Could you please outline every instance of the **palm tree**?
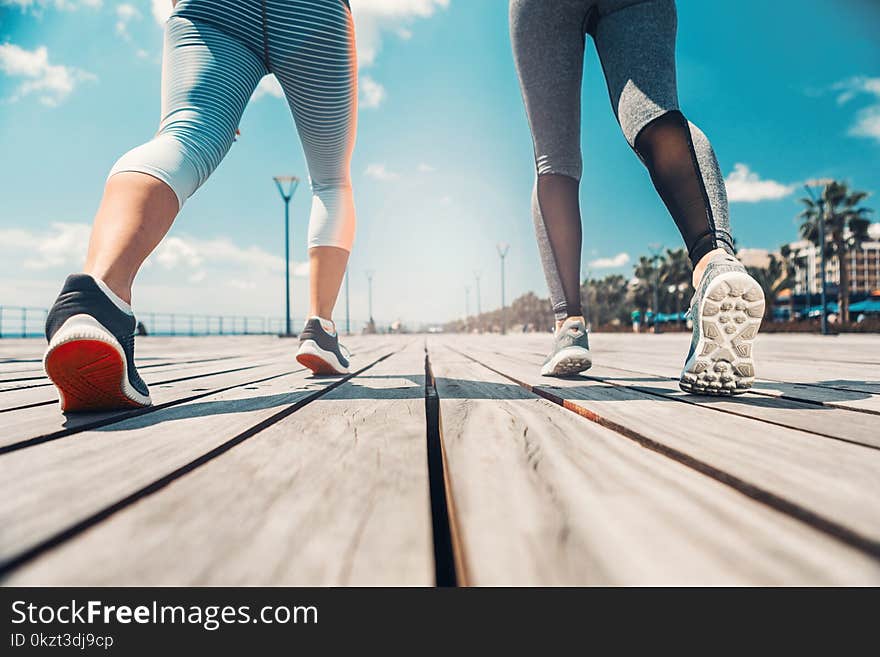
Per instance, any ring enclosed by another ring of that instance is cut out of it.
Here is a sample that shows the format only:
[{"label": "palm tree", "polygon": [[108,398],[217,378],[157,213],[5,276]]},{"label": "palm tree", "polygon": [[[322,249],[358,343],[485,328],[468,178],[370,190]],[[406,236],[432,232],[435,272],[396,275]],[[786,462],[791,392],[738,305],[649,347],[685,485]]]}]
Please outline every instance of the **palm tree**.
[{"label": "palm tree", "polygon": [[584,309],[588,312],[591,323],[595,328],[612,323],[626,321],[629,317],[629,310],[626,305],[627,287],[627,280],[623,275],[613,274],[600,279],[591,278],[584,281],[581,288],[581,293],[585,303]]},{"label": "palm tree", "polygon": [[793,284],[793,279],[790,267],[784,253],[781,257],[771,254],[769,264],[765,267],[747,267],[748,272],[761,286],[765,296],[764,321],[772,320],[773,303],[780,292]]},{"label": "palm tree", "polygon": [[[647,309],[653,306],[653,295],[655,274],[654,263],[652,257],[640,256],[638,263],[634,265],[634,273],[635,283],[632,289],[632,300],[638,310],[641,311],[643,318]],[[656,313],[658,309],[652,309]]]},{"label": "palm tree", "polygon": [[868,196],[867,192],[850,190],[846,183],[833,181],[825,185],[819,200],[806,197],[800,199],[806,208],[797,216],[801,220],[800,233],[803,238],[818,246],[820,242],[820,227],[823,213],[826,239],[825,257],[837,257],[840,275],[839,288],[839,299],[840,319],[842,323],[849,323],[849,264],[846,256],[848,252],[859,247],[867,237],[867,230],[870,222],[867,217],[873,210],[859,205]]},{"label": "palm tree", "polygon": [[660,291],[662,299],[661,306],[672,312],[679,312],[683,303],[683,293],[690,288],[692,279],[692,266],[688,254],[684,248],[668,249],[666,254],[661,263],[659,275]]}]

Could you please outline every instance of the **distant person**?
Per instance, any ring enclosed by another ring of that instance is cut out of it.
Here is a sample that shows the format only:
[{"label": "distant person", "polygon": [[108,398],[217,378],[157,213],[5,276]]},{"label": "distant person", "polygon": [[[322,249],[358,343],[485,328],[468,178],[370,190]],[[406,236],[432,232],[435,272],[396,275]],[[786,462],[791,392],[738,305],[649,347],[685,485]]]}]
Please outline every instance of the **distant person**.
[{"label": "distant person", "polygon": [[746,391],[753,383],[752,345],[763,314],[763,292],[734,256],[725,186],[713,151],[705,135],[685,118],[678,105],[675,65],[676,10],[674,0],[510,0],[510,29],[515,61],[533,139],[536,173],[532,210],[541,257],[556,318],[555,345],[542,368],[542,375],[569,376],[588,369],[592,363],[580,297],[580,270],[582,235],[578,188],[582,170],[580,146],[580,103],[585,35],[591,34],[598,50],[612,105],[625,138],[649,171],[652,181],[684,238],[693,267],[694,296],[690,313],[695,317],[693,339],[679,383],[687,391],[730,394]]},{"label": "distant person", "polygon": [[633,333],[639,333],[640,327],[641,312],[639,310],[635,310],[631,312],[632,326]]},{"label": "distant person", "polygon": [[112,167],[94,223],[83,273],[70,275],[49,314],[45,331],[50,343],[44,359],[46,371],[60,392],[62,410],[69,411],[148,406],[152,400],[133,363],[135,319],[130,306],[132,283],[142,263],[164,237],[183,204],[210,176],[232,144],[242,112],[263,76],[274,73],[287,97],[305,153],[313,195],[308,238],[310,265],[310,316],[303,330],[297,360],[317,373],[346,373],[350,364],[340,350],[332,314],[355,234],[355,213],[350,175],[350,163],[356,134],[357,74],[353,24],[347,0],[179,0],[165,27],[161,121],[154,139],[128,152]]}]

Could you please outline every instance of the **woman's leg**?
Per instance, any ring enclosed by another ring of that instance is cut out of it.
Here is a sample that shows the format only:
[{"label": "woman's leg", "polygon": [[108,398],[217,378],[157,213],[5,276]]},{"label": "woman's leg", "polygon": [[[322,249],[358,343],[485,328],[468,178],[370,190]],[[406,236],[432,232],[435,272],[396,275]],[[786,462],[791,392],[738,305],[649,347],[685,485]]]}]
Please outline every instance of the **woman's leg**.
[{"label": "woman's leg", "polygon": [[540,254],[558,327],[569,317],[581,317],[580,270],[582,233],[578,189],[582,166],[580,147],[580,101],[584,46],[584,24],[590,3],[585,0],[563,0],[556,2],[541,0],[512,0],[510,4],[510,31],[514,57],[534,144],[537,177],[532,197],[532,212]]},{"label": "woman's leg", "polygon": [[162,239],[184,201],[204,182],[228,150],[242,111],[265,69],[259,57],[217,28],[175,16],[167,22],[162,85],[162,121],[156,138],[128,152],[113,166],[94,225],[84,273],[69,276],[47,317],[46,334],[49,344],[44,359],[45,370],[58,389],[64,411],[95,410],[150,405],[149,391],[134,366],[134,337],[136,321],[129,305],[132,281],[144,260]]},{"label": "woman's leg", "polygon": [[673,0],[647,0],[599,17],[595,36],[615,110],[626,138],[647,167],[656,188],[680,230],[694,268],[693,281],[696,289],[690,311],[693,327],[692,341],[680,379],[680,387],[686,391],[718,395],[738,394],[750,388],[754,379],[753,345],[764,311],[763,291],[734,256],[724,184],[714,152],[704,134],[686,119],[678,108],[675,74],[675,52],[676,14]]},{"label": "woman's leg", "polygon": [[168,231],[181,206],[211,174],[229,149],[243,110],[257,84],[266,71],[260,59],[250,50],[212,25],[176,17],[169,19],[166,28],[162,89],[162,117],[158,133],[151,141],[126,153],[112,168],[94,224],[84,271],[103,281],[122,299],[130,302],[132,282],[140,266]]},{"label": "woman's leg", "polygon": [[310,316],[330,320],[344,276],[348,258],[354,239],[356,218],[350,174],[350,165],[356,134],[357,97],[357,70],[353,25],[349,9],[343,1],[307,0],[299,3],[294,13],[284,1],[268,0],[266,19],[270,67],[282,86],[294,117],[306,157],[313,197],[309,223],[308,240],[310,264]]},{"label": "woman's leg", "polygon": [[100,206],[95,217],[90,238],[87,257],[83,271],[102,281],[127,303],[131,303],[131,289],[134,278],[142,263],[155,248],[170,228],[178,210],[178,199],[170,187],[165,183],[151,175],[134,172],[122,172],[108,179]]},{"label": "woman's leg", "polygon": [[[709,259],[720,253],[733,253],[727,199],[723,179],[713,150],[706,136],[679,111],[675,63],[676,13],[674,0],[644,0],[599,16],[595,32],[597,48],[604,69],[612,104],[626,138],[647,167],[655,187],[676,223],[687,247],[695,271],[694,278],[695,286]],[[614,2],[600,3],[600,7],[613,7]]]}]

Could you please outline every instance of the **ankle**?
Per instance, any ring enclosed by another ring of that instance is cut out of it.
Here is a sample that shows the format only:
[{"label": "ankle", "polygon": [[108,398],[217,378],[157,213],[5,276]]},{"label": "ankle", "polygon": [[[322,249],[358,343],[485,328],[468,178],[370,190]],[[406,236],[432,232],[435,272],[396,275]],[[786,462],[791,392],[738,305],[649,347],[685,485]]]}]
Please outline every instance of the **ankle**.
[{"label": "ankle", "polygon": [[723,249],[717,248],[710,251],[703,256],[694,267],[692,278],[692,283],[695,290],[698,287],[704,273],[710,261],[716,256],[728,253]]},{"label": "ankle", "polygon": [[318,313],[310,313],[309,318],[318,320],[322,327],[327,333],[332,335],[336,333],[336,329],[335,322],[329,317],[332,316],[328,313],[326,316]]},{"label": "ankle", "polygon": [[569,316],[561,320],[556,320],[556,325],[555,330],[558,332],[566,322],[572,319],[579,320],[585,324],[585,318],[581,315],[576,316]]},{"label": "ankle", "polygon": [[105,286],[122,301],[129,305],[131,304],[132,292],[132,280],[112,275],[110,272],[102,271],[88,266],[84,268],[83,273],[87,274]]}]

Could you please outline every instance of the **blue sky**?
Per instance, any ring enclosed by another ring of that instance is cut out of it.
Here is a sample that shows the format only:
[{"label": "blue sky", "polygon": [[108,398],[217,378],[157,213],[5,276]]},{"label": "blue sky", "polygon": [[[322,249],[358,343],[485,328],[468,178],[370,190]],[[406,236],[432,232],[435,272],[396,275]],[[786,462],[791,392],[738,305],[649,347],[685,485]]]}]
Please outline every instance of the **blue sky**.
[{"label": "blue sky", "polygon": [[[350,266],[352,317],[366,317],[366,270],[374,270],[374,313],[379,320],[442,321],[464,314],[466,286],[474,286],[473,271],[480,270],[482,309],[500,305],[500,279],[495,243],[509,241],[508,299],[528,290],[547,296],[528,213],[533,176],[531,143],[510,53],[506,0],[353,0],[358,31],[362,96],[358,140],[353,167],[359,228]],[[798,183],[813,177],[837,177],[871,193],[880,190],[880,46],[875,36],[880,10],[870,1],[823,2],[816,0],[715,3],[679,0],[679,89],[684,111],[711,138],[730,186],[733,229],[740,246],[773,248],[795,237]],[[158,124],[162,15],[171,0],[0,0],[0,304],[49,305],[64,275],[81,267],[89,225],[108,169],[123,152],[149,139]],[[241,137],[210,181],[188,202],[167,240],[145,268],[135,287],[135,310],[279,315],[282,308],[282,205],[270,178],[277,173],[306,174],[302,154],[287,108],[267,80],[241,119]],[[585,69],[583,136],[584,268],[595,274],[632,272],[631,264],[653,241],[677,247],[681,238],[615,123],[594,49],[589,44]],[[303,263],[309,195],[302,187],[293,200],[293,252],[296,263]],[[306,281],[300,264],[294,284],[294,314],[300,318],[306,310]]]}]

